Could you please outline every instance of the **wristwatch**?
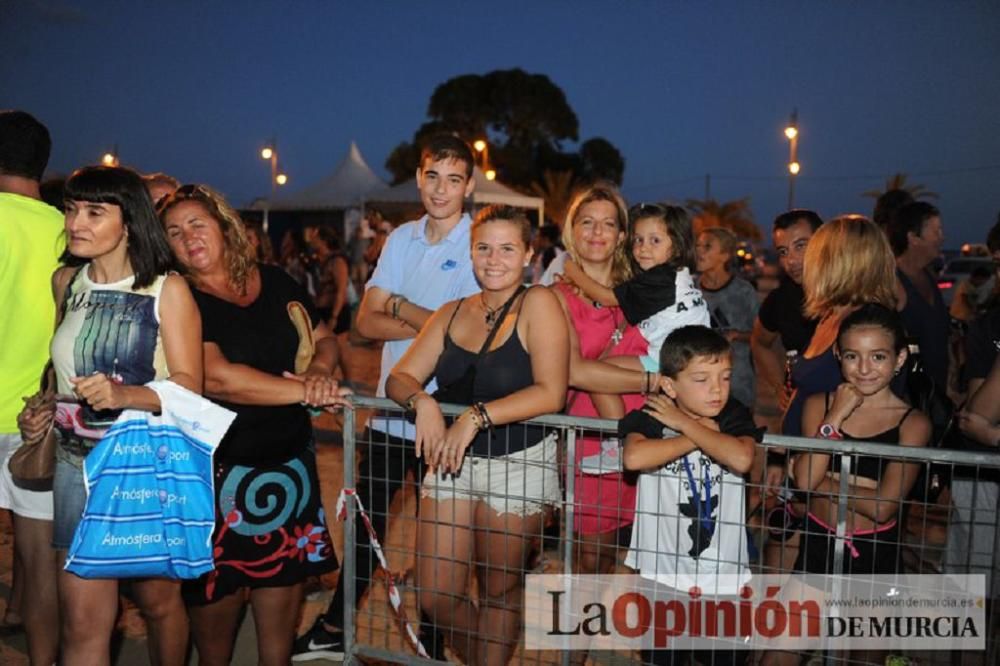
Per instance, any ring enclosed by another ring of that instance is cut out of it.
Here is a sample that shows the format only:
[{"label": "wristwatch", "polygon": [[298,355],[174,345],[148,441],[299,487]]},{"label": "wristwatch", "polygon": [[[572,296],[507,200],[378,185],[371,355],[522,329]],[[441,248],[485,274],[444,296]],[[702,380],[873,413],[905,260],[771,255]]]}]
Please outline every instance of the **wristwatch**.
[{"label": "wristwatch", "polygon": [[839,440],[843,439],[842,433],[834,426],[828,423],[824,423],[819,426],[818,433],[821,438]]}]

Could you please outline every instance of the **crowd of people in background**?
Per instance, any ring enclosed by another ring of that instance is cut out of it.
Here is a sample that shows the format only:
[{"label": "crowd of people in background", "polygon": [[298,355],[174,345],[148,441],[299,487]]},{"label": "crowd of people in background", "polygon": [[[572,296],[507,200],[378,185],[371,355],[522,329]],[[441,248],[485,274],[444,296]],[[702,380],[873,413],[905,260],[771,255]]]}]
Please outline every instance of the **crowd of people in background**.
[{"label": "crowd of people in background", "polygon": [[[832,573],[835,558],[852,574],[899,573],[908,499],[932,485],[918,463],[861,455],[850,472],[846,543],[836,541],[840,457],[760,446],[764,433],[919,447],[940,446],[949,422],[913,392],[913,385],[933,386],[968,446],[992,452],[1000,445],[1000,219],[985,238],[995,271],[975,270],[958,289],[949,313],[933,269],[945,243],[941,210],[895,189],[879,198],[872,219],[851,213],[824,221],[814,210],[790,210],[776,217],[770,235],[781,271],[779,285],[764,296],[737,269],[738,238],[726,227],[698,228],[686,208],[668,203],[628,205],[615,185],[597,181],[578,190],[564,219],[535,226],[521,209],[491,205],[470,216],[464,205],[475,187],[473,151],[455,135],[435,135],[422,148],[417,183],[426,215],[395,227],[372,209],[345,239],[326,223],[286,230],[275,246],[262,222],[242,216],[212,187],[110,166],[83,166],[63,182],[41,183],[52,145],[46,127],[24,111],[0,111],[0,387],[0,505],[14,516],[14,584],[3,623],[24,625],[31,664],[110,664],[120,580],[82,578],[61,567],[86,504],[82,462],[123,409],[159,411],[159,397],[144,384],[165,378],[237,414],[215,455],[214,570],[195,580],[138,579],[128,586],[147,623],[150,661],[165,665],[185,663],[190,637],[202,664],[228,664],[245,604],[256,621],[259,664],[344,657],[345,585],[338,585],[327,611],[296,638],[305,582],[338,567],[322,504],[311,411],[350,408],[352,335],[382,345],[377,395],[397,402],[401,410],[373,414],[360,437],[358,495],[371,520],[357,519],[355,605],[366,595],[377,569],[370,533],[385,541],[393,498],[411,474],[419,490],[416,560],[420,638],[436,659],[448,648],[467,664],[507,664],[518,647],[525,572],[563,500],[560,465],[573,465],[575,572],[606,575],[622,564],[668,589],[683,590],[725,573],[738,582],[705,595],[730,598],[755,570]],[[957,470],[951,480],[945,571],[990,574],[991,598],[1000,596],[996,478]],[[51,491],[19,487],[5,462],[21,447],[33,445],[56,432],[55,474]],[[531,420],[559,412],[615,420],[617,433],[578,437],[574,460],[564,461],[561,438]],[[648,663],[739,664],[746,652],[643,652]],[[774,650],[761,658],[768,664],[799,664],[799,656]],[[444,403],[467,406],[458,416],[444,416]],[[475,578],[476,604],[466,591]]]}]

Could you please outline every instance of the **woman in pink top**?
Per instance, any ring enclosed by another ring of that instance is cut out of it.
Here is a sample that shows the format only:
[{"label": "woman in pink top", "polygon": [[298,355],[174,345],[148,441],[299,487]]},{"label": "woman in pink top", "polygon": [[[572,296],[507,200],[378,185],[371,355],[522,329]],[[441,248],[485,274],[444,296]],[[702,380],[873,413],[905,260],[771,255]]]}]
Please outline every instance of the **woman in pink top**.
[{"label": "woman in pink top", "polygon": [[[603,357],[625,355],[640,356],[646,353],[647,343],[635,327],[627,325],[620,308],[601,306],[581,295],[576,288],[566,283],[557,283],[553,288],[562,304],[571,328],[570,392],[567,398],[567,413],[576,416],[598,416],[589,392],[623,394],[626,411],[640,408],[643,402],[642,391],[651,379],[645,373],[616,367],[598,360]],[[636,495],[636,477],[619,473],[583,474],[580,463],[582,459],[601,454],[602,445],[600,437],[591,436],[576,439],[575,529],[578,549],[574,557],[576,571],[582,573],[608,573],[615,564],[621,528],[632,525]],[[628,253],[627,210],[624,201],[614,185],[598,183],[580,192],[571,204],[563,230],[563,242],[569,256],[593,279],[605,286],[613,287],[629,279],[632,271]]]}]

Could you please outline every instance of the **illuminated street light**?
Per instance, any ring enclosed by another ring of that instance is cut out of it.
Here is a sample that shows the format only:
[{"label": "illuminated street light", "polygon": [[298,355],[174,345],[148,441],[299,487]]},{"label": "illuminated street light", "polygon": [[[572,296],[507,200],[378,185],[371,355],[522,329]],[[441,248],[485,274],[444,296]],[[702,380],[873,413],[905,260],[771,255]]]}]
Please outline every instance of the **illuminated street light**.
[{"label": "illuminated street light", "polygon": [[279,171],[279,159],[276,142],[276,138],[272,138],[271,142],[260,151],[261,158],[269,162],[270,170],[270,196],[265,207],[263,224],[265,232],[267,231],[269,219],[269,211],[278,186],[284,186],[288,181],[288,175]]},{"label": "illuminated street light", "polygon": [[101,162],[104,166],[113,167],[119,166],[119,158],[117,145],[114,145],[111,151],[105,153],[101,158]]},{"label": "illuminated street light", "polygon": [[793,109],[788,125],[784,131],[785,135],[789,141],[789,159],[788,164],[789,180],[788,210],[794,209],[794,191],[795,179],[800,172],[801,166],[797,159],[797,145],[799,136],[799,132],[797,118],[797,109]]},{"label": "illuminated street light", "polygon": [[[491,168],[489,157],[489,145],[486,139],[478,139],[473,142],[472,146],[479,155],[479,165],[488,180],[494,180],[496,176],[495,170]],[[493,175],[490,176],[491,171]]]}]

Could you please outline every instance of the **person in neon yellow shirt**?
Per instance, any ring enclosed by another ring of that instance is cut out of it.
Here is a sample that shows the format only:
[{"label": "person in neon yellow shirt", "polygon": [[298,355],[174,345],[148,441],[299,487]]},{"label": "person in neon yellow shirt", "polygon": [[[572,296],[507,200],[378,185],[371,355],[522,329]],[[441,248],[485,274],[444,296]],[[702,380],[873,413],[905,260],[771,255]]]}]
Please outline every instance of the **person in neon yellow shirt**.
[{"label": "person in neon yellow shirt", "polygon": [[36,393],[48,357],[56,310],[52,298],[51,278],[64,247],[62,213],[40,200],[39,182],[47,164],[52,143],[46,127],[24,111],[0,111],[0,314],[0,466],[0,507],[14,512],[15,544],[14,582],[5,623],[18,622],[11,606],[23,615],[32,663],[53,663],[57,655],[57,614],[55,580],[56,569],[55,552],[51,547],[52,521],[52,493],[23,490],[12,484],[6,460],[21,443],[17,416],[25,406],[22,397]]}]

